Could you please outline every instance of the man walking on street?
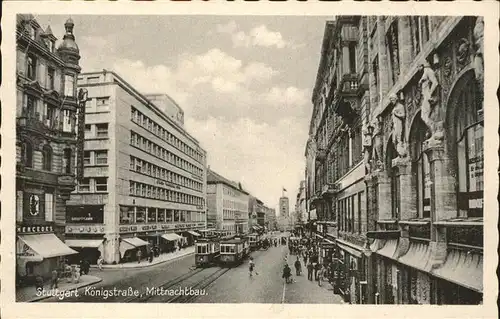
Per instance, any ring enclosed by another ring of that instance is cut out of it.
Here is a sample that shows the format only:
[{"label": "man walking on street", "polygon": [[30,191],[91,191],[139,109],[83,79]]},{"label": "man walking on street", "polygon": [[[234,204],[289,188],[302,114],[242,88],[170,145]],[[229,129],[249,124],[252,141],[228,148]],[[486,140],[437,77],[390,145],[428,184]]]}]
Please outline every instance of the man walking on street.
[{"label": "man walking on street", "polygon": [[55,268],[52,272],[51,285],[51,289],[58,288],[58,273],[56,269]]},{"label": "man walking on street", "polygon": [[307,265],[308,275],[308,280],[312,281],[313,270],[313,266],[311,262],[310,261]]},{"label": "man walking on street", "polygon": [[140,263],[142,255],[142,253],[140,249],[137,251],[137,257],[138,263]]},{"label": "man walking on street", "polygon": [[301,265],[298,255],[297,258],[295,262],[296,276],[300,276],[301,274]]}]

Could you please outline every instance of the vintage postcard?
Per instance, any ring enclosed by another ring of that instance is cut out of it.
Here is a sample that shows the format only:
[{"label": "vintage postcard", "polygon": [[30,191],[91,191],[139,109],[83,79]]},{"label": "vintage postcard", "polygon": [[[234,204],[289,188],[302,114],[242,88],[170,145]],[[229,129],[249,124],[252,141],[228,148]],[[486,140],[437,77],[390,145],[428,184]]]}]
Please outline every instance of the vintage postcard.
[{"label": "vintage postcard", "polygon": [[200,317],[261,318],[273,317],[460,318],[496,318],[498,217],[498,99],[498,9],[495,3],[338,3],[84,2],[5,2],[4,6],[1,138],[2,270],[2,315],[6,318],[93,318]]}]

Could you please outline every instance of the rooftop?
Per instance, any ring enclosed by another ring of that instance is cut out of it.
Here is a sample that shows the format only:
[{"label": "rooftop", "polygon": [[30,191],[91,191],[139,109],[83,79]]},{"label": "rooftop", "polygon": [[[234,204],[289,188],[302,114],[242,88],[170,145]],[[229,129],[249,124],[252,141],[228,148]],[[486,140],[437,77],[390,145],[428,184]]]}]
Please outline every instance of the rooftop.
[{"label": "rooftop", "polygon": [[210,169],[207,169],[207,183],[210,184],[214,184],[221,183],[231,187],[247,195],[249,195],[249,193],[243,189],[241,183],[237,183],[226,178],[217,173]]}]

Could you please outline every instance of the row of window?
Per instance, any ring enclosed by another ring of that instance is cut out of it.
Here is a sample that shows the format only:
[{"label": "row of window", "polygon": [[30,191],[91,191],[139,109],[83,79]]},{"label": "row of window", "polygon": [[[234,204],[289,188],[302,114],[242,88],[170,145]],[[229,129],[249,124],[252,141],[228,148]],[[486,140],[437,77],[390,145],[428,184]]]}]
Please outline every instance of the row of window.
[{"label": "row of window", "polygon": [[[34,81],[38,81],[38,61],[37,57],[33,54],[28,54],[26,58],[26,75],[29,79]],[[64,77],[64,95],[71,97],[75,96],[75,76],[67,73]],[[51,67],[47,67],[46,82],[46,88],[50,90],[55,90],[60,91],[55,86],[55,81],[56,73],[55,69]]]},{"label": "row of window", "polygon": [[97,177],[93,178],[83,178],[79,183],[78,188],[78,192],[106,192],[108,191],[107,182],[107,178],[105,177]]},{"label": "row of window", "polygon": [[160,179],[188,188],[201,192],[203,189],[203,184],[197,181],[188,178],[176,173],[170,171],[133,156],[130,156],[130,170],[132,170],[139,173],[144,174]]},{"label": "row of window", "polygon": [[125,211],[120,211],[120,224],[150,223],[175,222],[205,222],[205,213],[203,212],[180,210],[165,209],[161,208],[143,207],[135,207],[131,210]]},{"label": "row of window", "polygon": [[108,151],[106,150],[94,150],[92,151],[84,151],[84,165],[88,166],[97,165],[107,165],[108,163]]},{"label": "row of window", "polygon": [[[31,143],[26,141],[22,141],[20,145],[20,159],[24,166],[30,168],[34,168],[38,169],[38,167],[34,167],[34,152],[33,147]],[[48,145],[44,145],[41,152],[42,167],[39,169],[46,171],[53,171],[53,152],[52,148]],[[72,169],[71,161],[72,157],[72,149],[66,148],[63,152],[63,162],[62,164],[64,173],[70,174]]]},{"label": "row of window", "polygon": [[240,211],[231,210],[227,209],[223,209],[223,220],[234,220],[235,218],[236,213]]},{"label": "row of window", "polygon": [[136,133],[131,130],[130,144],[152,155],[162,159],[170,164],[178,167],[193,174],[200,176],[203,174],[203,170],[174,154]]},{"label": "row of window", "polygon": [[203,155],[182,141],[174,135],[169,132],[160,125],[143,114],[138,110],[131,106],[131,120],[154,134],[160,138],[173,146],[192,158],[201,163],[203,163]]},{"label": "row of window", "polygon": [[107,138],[109,133],[108,132],[108,123],[100,123],[98,124],[85,124],[85,137],[86,139],[91,138]]},{"label": "row of window", "polygon": [[59,110],[57,106],[44,102],[42,103],[40,99],[28,94],[24,94],[23,99],[23,107],[26,113],[22,115],[31,119],[35,119],[43,123],[47,127],[52,129],[59,128],[64,132],[75,133],[77,122],[76,118],[70,110]]},{"label": "row of window", "polygon": [[175,191],[155,186],[133,181],[130,182],[129,194],[133,196],[143,197],[148,198],[166,201],[186,204],[199,206],[203,205],[203,199],[204,198]]},{"label": "row of window", "polygon": [[86,101],[85,105],[86,109],[93,108],[97,108],[99,111],[99,108],[104,108],[109,106],[110,98],[109,96],[105,96],[101,97],[90,98]]},{"label": "row of window", "polygon": [[363,229],[361,215],[362,217],[362,199],[363,191],[353,195],[339,200],[337,202],[338,220],[339,230],[342,231],[354,233],[361,233]]},{"label": "row of window", "polygon": [[230,200],[223,200],[223,206],[224,208],[233,209],[241,211],[248,211],[248,203],[246,203],[246,204]]}]

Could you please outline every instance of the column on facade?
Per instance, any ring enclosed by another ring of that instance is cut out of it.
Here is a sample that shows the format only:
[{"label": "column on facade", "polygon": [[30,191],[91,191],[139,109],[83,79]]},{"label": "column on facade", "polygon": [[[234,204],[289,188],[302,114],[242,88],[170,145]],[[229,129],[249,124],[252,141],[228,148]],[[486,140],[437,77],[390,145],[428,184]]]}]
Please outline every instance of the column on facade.
[{"label": "column on facade", "polygon": [[382,100],[389,90],[390,81],[389,76],[390,76],[389,65],[389,60],[386,46],[385,35],[385,25],[382,17],[378,16],[377,19],[377,40],[376,46],[378,47],[379,57],[378,66],[379,64],[379,87],[380,85],[379,99]]},{"label": "column on facade", "polygon": [[435,267],[444,262],[447,254],[446,228],[434,225],[435,221],[445,220],[456,217],[456,206],[457,208],[455,189],[455,178],[451,175],[452,169],[452,161],[446,152],[442,143],[429,144],[427,141],[424,145],[424,151],[427,155],[429,159],[432,185],[431,190],[431,258],[432,266]]},{"label": "column on facade", "polygon": [[412,37],[410,25],[410,16],[401,16],[398,20],[398,31],[399,29],[398,36],[399,49],[400,63],[400,70],[401,74],[405,75],[412,61]]},{"label": "column on facade", "polygon": [[399,158],[394,159],[392,163],[393,167],[397,167],[398,171],[400,202],[400,209],[399,216],[400,220],[407,220],[412,219],[417,217],[417,208],[415,198],[416,194],[416,188],[412,181],[412,177],[411,162],[409,157],[402,158],[398,157]]},{"label": "column on facade", "polygon": [[375,186],[377,189],[376,207],[378,208],[378,220],[388,220],[392,218],[392,211],[390,198],[391,198],[391,190],[390,179],[388,176],[386,170],[382,171],[375,171],[376,179],[376,184]]}]

